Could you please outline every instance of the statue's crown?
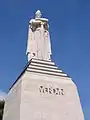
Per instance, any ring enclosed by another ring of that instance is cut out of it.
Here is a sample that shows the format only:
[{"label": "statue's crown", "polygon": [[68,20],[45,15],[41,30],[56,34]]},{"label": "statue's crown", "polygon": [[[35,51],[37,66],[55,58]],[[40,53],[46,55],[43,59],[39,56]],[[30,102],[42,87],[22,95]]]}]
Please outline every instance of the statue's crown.
[{"label": "statue's crown", "polygon": [[42,15],[40,10],[37,10],[35,14],[35,18],[41,18],[41,14]]}]

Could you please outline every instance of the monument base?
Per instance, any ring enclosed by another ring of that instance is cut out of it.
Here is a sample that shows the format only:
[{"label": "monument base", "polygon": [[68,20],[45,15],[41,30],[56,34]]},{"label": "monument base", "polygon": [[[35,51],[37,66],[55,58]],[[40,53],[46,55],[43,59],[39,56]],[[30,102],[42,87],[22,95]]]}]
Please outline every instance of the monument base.
[{"label": "monument base", "polygon": [[84,120],[84,118],[80,102],[76,86],[73,82],[71,78],[61,70],[59,70],[53,62],[46,61],[34,59],[30,60],[27,65],[21,74],[15,82],[11,87],[9,91],[8,95],[5,101],[5,105],[4,112],[3,120]]}]

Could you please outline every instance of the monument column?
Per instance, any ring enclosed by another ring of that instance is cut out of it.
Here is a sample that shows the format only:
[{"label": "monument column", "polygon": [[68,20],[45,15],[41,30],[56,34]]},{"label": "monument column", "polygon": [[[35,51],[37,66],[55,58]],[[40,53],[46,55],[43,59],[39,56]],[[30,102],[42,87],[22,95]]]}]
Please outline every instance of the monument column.
[{"label": "monument column", "polygon": [[5,104],[4,111],[3,120],[84,120],[84,117],[77,88],[71,77],[63,71],[56,66],[54,62],[51,61],[51,50],[50,37],[48,29],[48,19],[44,18],[41,18],[41,12],[38,10],[34,19],[31,19],[29,23],[28,42],[27,47],[27,51],[26,53],[28,57],[28,62],[21,73],[17,78],[10,88],[7,96],[5,100]]}]

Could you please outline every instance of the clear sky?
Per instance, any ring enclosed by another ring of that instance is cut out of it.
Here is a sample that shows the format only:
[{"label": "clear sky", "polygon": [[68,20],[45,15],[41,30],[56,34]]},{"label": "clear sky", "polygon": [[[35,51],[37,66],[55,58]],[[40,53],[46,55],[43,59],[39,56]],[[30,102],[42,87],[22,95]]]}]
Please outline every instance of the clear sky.
[{"label": "clear sky", "polygon": [[0,89],[6,93],[13,82],[17,77],[22,70],[25,64],[27,63],[26,50],[27,39],[28,25],[29,20],[33,17],[36,10],[39,9],[42,11],[43,17],[47,17],[49,19],[50,29],[52,48],[52,54],[53,52],[52,58],[55,62],[58,67],[62,69],[72,77],[78,88],[79,93],[81,101],[81,102],[85,116],[85,120],[90,120],[90,0],[35,0],[0,0]]}]

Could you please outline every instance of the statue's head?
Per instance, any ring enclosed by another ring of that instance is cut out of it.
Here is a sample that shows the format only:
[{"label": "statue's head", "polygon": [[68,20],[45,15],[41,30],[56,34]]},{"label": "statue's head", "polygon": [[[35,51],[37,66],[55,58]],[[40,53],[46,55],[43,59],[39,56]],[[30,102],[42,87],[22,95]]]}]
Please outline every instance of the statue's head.
[{"label": "statue's head", "polygon": [[35,14],[35,18],[41,18],[41,14],[42,15],[40,11],[41,10],[37,10]]}]

